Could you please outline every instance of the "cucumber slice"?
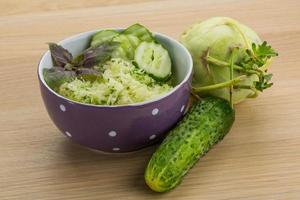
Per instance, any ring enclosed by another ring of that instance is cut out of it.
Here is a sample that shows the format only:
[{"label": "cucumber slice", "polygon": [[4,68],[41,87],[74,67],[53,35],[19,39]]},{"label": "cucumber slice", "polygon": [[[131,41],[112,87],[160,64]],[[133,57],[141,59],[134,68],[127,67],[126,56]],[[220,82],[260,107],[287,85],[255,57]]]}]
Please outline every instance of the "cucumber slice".
[{"label": "cucumber slice", "polygon": [[114,58],[121,58],[125,60],[128,60],[127,54],[124,49],[120,46],[112,53],[111,57]]},{"label": "cucumber slice", "polygon": [[145,70],[148,74],[152,75],[155,78],[159,80],[166,80],[171,74],[171,60],[168,51],[160,44],[158,44],[154,42],[143,42],[136,48],[135,53],[134,59],[137,64],[140,68]]},{"label": "cucumber slice", "polygon": [[120,34],[116,31],[112,30],[104,30],[99,32],[98,32],[93,35],[91,41],[90,46],[96,46],[100,44],[105,41],[109,41],[116,36]]},{"label": "cucumber slice", "polygon": [[132,60],[134,56],[134,49],[135,49],[131,44],[131,43],[127,37],[127,36],[123,34],[119,34],[119,35],[113,38],[113,41],[118,42],[120,43],[120,47],[125,51],[126,55],[126,57],[130,60]]},{"label": "cucumber slice", "polygon": [[124,31],[123,33],[129,35],[133,35],[137,37],[141,40],[143,41],[147,41],[149,42],[154,41],[154,38],[152,34],[148,29],[141,25],[137,23],[137,24],[132,25],[125,30]]},{"label": "cucumber slice", "polygon": [[126,35],[127,37],[134,49],[136,49],[137,46],[142,42],[139,38],[134,35],[130,34]]}]

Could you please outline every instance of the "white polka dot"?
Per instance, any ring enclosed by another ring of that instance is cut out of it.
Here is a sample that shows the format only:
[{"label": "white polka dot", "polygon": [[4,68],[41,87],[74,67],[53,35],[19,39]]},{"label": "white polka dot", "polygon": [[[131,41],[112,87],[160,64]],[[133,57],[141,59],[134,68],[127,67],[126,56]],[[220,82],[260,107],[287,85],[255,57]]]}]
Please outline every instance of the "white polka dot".
[{"label": "white polka dot", "polygon": [[115,137],[117,135],[116,131],[112,131],[114,130],[111,131],[107,134],[111,137]]},{"label": "white polka dot", "polygon": [[180,112],[183,112],[185,108],[185,104],[184,106],[183,104],[180,110]]},{"label": "white polka dot", "polygon": [[61,111],[65,112],[66,111],[66,107],[62,104],[59,105],[61,106],[59,106]]},{"label": "white polka dot", "polygon": [[150,136],[149,139],[152,140],[156,138],[156,135],[154,134]]},{"label": "white polka dot", "polygon": [[121,149],[117,147],[115,147],[111,150],[115,151],[119,151]]},{"label": "white polka dot", "polygon": [[156,108],[152,110],[152,115],[157,115],[159,111],[159,110],[160,109]]},{"label": "white polka dot", "polygon": [[68,137],[72,137],[71,133],[70,133],[67,131],[65,131],[65,133]]}]

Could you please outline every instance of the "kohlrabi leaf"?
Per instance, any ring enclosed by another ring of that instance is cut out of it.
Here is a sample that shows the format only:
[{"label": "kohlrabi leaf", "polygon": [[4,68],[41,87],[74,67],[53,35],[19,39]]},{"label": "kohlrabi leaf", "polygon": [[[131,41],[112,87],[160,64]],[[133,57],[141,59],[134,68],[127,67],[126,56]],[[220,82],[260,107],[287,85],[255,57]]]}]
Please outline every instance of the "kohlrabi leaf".
[{"label": "kohlrabi leaf", "polygon": [[54,67],[50,68],[45,68],[43,71],[44,80],[45,80],[48,86],[52,89],[56,91],[63,82],[69,81],[75,78],[76,77],[76,73],[73,71],[67,71],[62,67]]},{"label": "kohlrabi leaf", "polygon": [[245,59],[244,60],[241,64],[246,70],[250,70],[255,71],[258,75],[258,81],[254,81],[253,85],[255,89],[261,92],[266,89],[271,87],[274,84],[270,82],[272,77],[272,74],[268,73],[266,69],[262,69],[267,65],[267,61],[272,57],[278,56],[278,54],[270,45],[269,46],[265,40],[262,44],[257,44],[253,43],[252,46],[252,52],[248,50],[248,55],[249,57]]},{"label": "kohlrabi leaf", "polygon": [[265,59],[263,58],[268,58],[278,56],[278,54],[270,45],[269,46],[265,40],[262,44],[258,45],[254,43],[252,45],[252,49],[256,57],[262,58]]},{"label": "kohlrabi leaf", "polygon": [[255,68],[264,66],[266,63],[266,61],[272,57],[278,56],[278,54],[270,45],[269,46],[265,40],[262,44],[260,44],[252,43],[251,48],[246,50],[247,54],[247,55],[243,60],[241,64],[245,67],[243,68],[250,68],[255,69]]},{"label": "kohlrabi leaf", "polygon": [[263,74],[259,79],[259,81],[256,81],[254,84],[255,88],[259,91],[262,91],[272,86],[273,84],[274,83],[270,83],[272,76],[272,74]]},{"label": "kohlrabi leaf", "polygon": [[49,48],[54,65],[60,67],[64,67],[67,63],[71,63],[73,58],[72,54],[66,49],[64,48],[60,45],[53,43],[49,43]]}]

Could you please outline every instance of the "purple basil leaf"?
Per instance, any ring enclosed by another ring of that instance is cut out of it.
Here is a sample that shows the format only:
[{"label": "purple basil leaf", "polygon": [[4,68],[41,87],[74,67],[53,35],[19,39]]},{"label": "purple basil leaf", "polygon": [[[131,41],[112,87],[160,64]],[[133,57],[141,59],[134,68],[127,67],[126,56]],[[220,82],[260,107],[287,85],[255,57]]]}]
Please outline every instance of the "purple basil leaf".
[{"label": "purple basil leaf", "polygon": [[65,82],[69,81],[75,78],[76,77],[76,73],[73,71],[67,71],[62,67],[53,67],[51,68],[45,68],[43,71],[43,75],[46,82],[49,87],[54,90],[57,91],[60,85]]},{"label": "purple basil leaf", "polygon": [[52,59],[54,63],[54,65],[59,67],[63,67],[68,63],[72,63],[73,56],[72,55],[68,50],[64,48],[60,45],[58,45],[54,43],[49,43],[49,49],[51,53]]},{"label": "purple basil leaf", "polygon": [[81,65],[84,67],[92,67],[98,64],[106,61],[109,59],[110,59],[112,52],[118,47],[119,43],[115,42],[105,42],[95,47],[90,48],[83,52],[83,58],[81,62]]}]

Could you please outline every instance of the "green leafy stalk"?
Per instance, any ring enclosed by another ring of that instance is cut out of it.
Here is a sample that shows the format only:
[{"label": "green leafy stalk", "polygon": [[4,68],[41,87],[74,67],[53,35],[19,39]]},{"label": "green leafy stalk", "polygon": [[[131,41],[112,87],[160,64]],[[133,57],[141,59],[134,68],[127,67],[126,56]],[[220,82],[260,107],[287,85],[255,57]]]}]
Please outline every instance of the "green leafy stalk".
[{"label": "green leafy stalk", "polygon": [[[254,43],[252,43],[252,55],[251,55],[256,62],[257,65],[258,63],[260,67],[264,65],[268,59],[270,59],[272,57],[278,56],[278,54],[270,45],[269,46],[265,40],[261,45],[258,45]],[[249,53],[251,53],[250,51]]]},{"label": "green leafy stalk", "polygon": [[[236,71],[245,73],[249,75],[255,74],[258,78],[258,81],[254,81],[252,86],[248,86],[242,85],[243,86],[234,85],[234,88],[253,90],[253,94],[248,97],[255,97],[258,95],[258,91],[262,92],[264,90],[272,86],[274,84],[270,82],[273,75],[267,72],[267,68],[271,61],[272,57],[279,56],[272,47],[265,42],[261,44],[257,44],[253,43],[251,46],[251,49],[246,49],[246,56],[238,63],[233,63],[234,59],[232,59],[234,55],[231,55],[230,62],[223,61],[215,58],[207,54],[207,55],[204,59],[209,63],[221,67],[229,67],[231,73],[231,70],[236,70]],[[205,91],[209,89],[214,90],[216,85],[212,85],[212,87],[206,86]],[[232,74],[230,74],[230,80],[232,80]],[[229,88],[233,85],[228,85]],[[234,51],[231,52],[234,54]],[[200,89],[201,90],[204,88]]]},{"label": "green leafy stalk", "polygon": [[203,92],[217,89],[226,88],[230,87],[231,85],[235,85],[240,82],[245,78],[246,78],[246,75],[241,75],[243,76],[240,76],[231,80],[220,83],[207,86],[197,87],[193,87],[193,90],[196,92]]},{"label": "green leafy stalk", "polygon": [[[230,61],[230,79],[232,82],[233,78],[233,72],[234,60],[236,52],[236,48],[233,48],[232,51]],[[233,102],[232,97],[233,93],[232,95],[233,91],[233,85],[230,85],[230,103],[233,110]]]},{"label": "green leafy stalk", "polygon": [[[213,57],[209,55],[204,59],[208,62],[208,63],[213,64],[217,66],[224,67],[229,67],[231,66],[230,63],[226,62],[227,61],[222,61]],[[260,73],[259,71],[255,70],[249,70],[245,69],[241,66],[234,64],[232,65],[233,69],[239,71],[244,72],[248,74],[254,74],[259,75]]]},{"label": "green leafy stalk", "polygon": [[253,93],[249,95],[248,94],[248,98],[256,98],[258,95],[258,91],[254,86],[246,85],[236,85],[232,87],[235,89],[244,89],[251,90]]},{"label": "green leafy stalk", "polygon": [[250,44],[246,36],[242,30],[241,30],[239,25],[238,25],[236,21],[230,20],[232,21],[229,21],[225,24],[231,27],[238,32],[244,41],[245,45],[246,45],[247,49],[251,49]]}]

